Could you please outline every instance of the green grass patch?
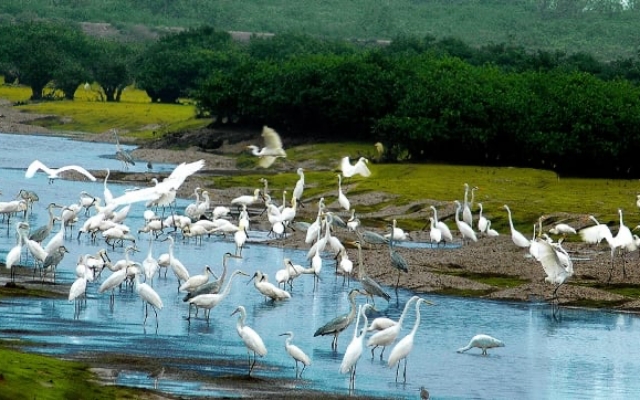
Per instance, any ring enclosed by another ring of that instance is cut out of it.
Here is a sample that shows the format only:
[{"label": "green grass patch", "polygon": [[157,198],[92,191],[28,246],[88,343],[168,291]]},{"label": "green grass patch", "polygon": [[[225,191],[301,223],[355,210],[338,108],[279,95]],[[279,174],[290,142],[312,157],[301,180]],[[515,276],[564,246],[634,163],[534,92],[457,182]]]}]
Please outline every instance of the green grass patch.
[{"label": "green grass patch", "polygon": [[142,391],[138,390],[111,386],[104,386],[93,382],[95,375],[89,371],[87,366],[77,362],[65,361],[41,355],[25,353],[8,347],[7,342],[0,342],[0,358],[2,362],[0,369],[0,399],[37,399],[41,400],[52,399],[102,399],[107,398],[130,399],[139,398]]},{"label": "green grass patch", "polygon": [[599,284],[589,285],[589,286],[612,293],[620,295],[634,299],[640,298],[640,285],[636,285],[617,283],[607,285],[605,284]]}]

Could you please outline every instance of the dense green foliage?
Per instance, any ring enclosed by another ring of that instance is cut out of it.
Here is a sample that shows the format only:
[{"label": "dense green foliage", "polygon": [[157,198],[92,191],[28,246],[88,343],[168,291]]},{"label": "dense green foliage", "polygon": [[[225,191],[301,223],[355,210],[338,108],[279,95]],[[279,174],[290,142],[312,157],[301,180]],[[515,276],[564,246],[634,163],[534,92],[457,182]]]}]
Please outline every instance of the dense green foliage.
[{"label": "dense green foliage", "polygon": [[65,98],[72,99],[76,90],[81,83],[94,80],[99,83],[105,100],[110,101],[118,100],[122,90],[132,79],[133,56],[137,47],[123,43],[99,40],[85,35],[76,25],[57,22],[40,21],[0,26],[0,74],[5,75],[5,81],[12,82],[16,80],[32,88],[32,99],[53,98],[59,95],[56,90],[60,91]]},{"label": "dense green foliage", "polygon": [[[105,101],[118,101],[125,86],[135,81],[155,102],[176,103],[182,96],[196,100],[200,115],[213,117],[216,121],[251,126],[270,124],[288,139],[303,134],[343,140],[381,141],[387,149],[383,157],[389,161],[403,160],[545,167],[566,174],[609,176],[628,176],[640,166],[634,156],[640,149],[640,99],[638,85],[640,62],[634,57],[604,63],[584,53],[549,52],[510,45],[492,45],[475,48],[455,38],[415,37],[400,36],[387,45],[351,44],[344,41],[322,40],[301,34],[283,34],[272,37],[255,37],[247,42],[234,42],[228,33],[205,27],[169,34],[143,48],[138,44],[103,40],[83,35],[77,27],[52,23],[27,23],[0,27],[0,71],[33,87],[33,99],[40,99],[48,84],[70,98],[80,83],[89,79],[99,84]],[[45,42],[47,48],[39,52],[32,46]],[[30,48],[15,56],[18,49]]]},{"label": "dense green foliage", "polygon": [[390,39],[402,35],[421,37],[432,35],[438,38],[455,37],[473,46],[504,43],[522,45],[528,48],[547,51],[580,52],[594,55],[598,59],[609,60],[634,56],[636,52],[640,14],[636,1],[626,1],[630,9],[624,9],[618,0],[432,0],[428,1],[398,0],[387,2],[364,0],[333,0],[315,1],[265,0],[228,1],[202,0],[2,0],[0,4],[0,21],[18,20],[22,21],[44,18],[68,19],[78,22],[110,23],[129,32],[135,32],[141,24],[160,30],[170,27],[196,27],[206,23],[222,31],[236,31],[284,33],[303,33],[324,38]]}]

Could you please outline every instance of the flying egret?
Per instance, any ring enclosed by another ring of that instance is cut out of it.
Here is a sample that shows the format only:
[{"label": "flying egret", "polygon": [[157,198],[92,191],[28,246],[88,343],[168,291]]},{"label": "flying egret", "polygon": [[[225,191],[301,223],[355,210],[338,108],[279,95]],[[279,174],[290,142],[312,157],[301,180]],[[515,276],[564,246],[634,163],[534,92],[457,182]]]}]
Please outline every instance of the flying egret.
[{"label": "flying egret", "polygon": [[365,294],[358,289],[352,289],[347,296],[350,303],[350,309],[348,313],[339,316],[331,320],[316,330],[313,337],[329,335],[335,335],[330,347],[335,351],[337,351],[338,336],[343,331],[351,324],[356,316],[356,310],[355,297],[359,294]]},{"label": "flying egret", "polygon": [[[341,374],[350,373],[349,385],[349,389],[352,390],[355,388],[355,379],[357,363],[360,358],[361,357],[364,345],[364,339],[367,329],[368,322],[365,310],[373,306],[369,304],[359,306],[358,315],[356,321],[353,338],[347,347],[344,354],[339,370]],[[364,325],[362,329],[359,328],[359,321],[361,316],[364,320]]]},{"label": "flying egret", "polygon": [[189,304],[189,314],[187,318],[189,320],[191,316],[191,305],[196,306],[196,317],[199,308],[204,308],[205,316],[208,322],[211,309],[215,307],[222,302],[222,301],[230,292],[232,281],[235,276],[240,275],[248,276],[249,275],[240,270],[235,270],[231,275],[224,289],[219,293],[206,293],[195,296],[187,300]]},{"label": "flying egret", "polygon": [[96,178],[89,172],[85,169],[79,166],[75,165],[71,165],[62,167],[57,169],[53,169],[48,167],[38,160],[34,160],[29,166],[25,174],[25,178],[32,178],[38,170],[41,170],[47,174],[49,179],[50,185],[56,179],[60,178],[59,174],[64,172],[73,170],[83,175],[92,181],[96,181]]},{"label": "flying egret", "polygon": [[[244,307],[239,305],[231,315],[238,313],[240,314],[236,326],[237,332],[247,348],[250,363],[249,376],[250,376],[256,361],[256,355],[263,357],[267,354],[267,350],[261,337],[250,327],[245,325],[246,311]],[[253,361],[251,361],[251,352],[253,352]]]},{"label": "flying egret", "polygon": [[159,182],[155,178],[151,179],[157,184],[155,186],[142,189],[129,191],[111,201],[112,204],[117,205],[129,204],[139,202],[147,202],[156,205],[164,206],[172,197],[175,198],[175,193],[188,177],[194,174],[200,170],[205,166],[204,160],[201,160],[189,163],[183,162],[176,167],[168,177]]},{"label": "flying egret", "polygon": [[345,157],[341,159],[340,170],[342,171],[342,175],[346,178],[350,178],[351,177],[358,174],[364,177],[370,177],[371,173],[367,165],[368,161],[365,157],[360,157],[357,162],[353,165],[350,164],[349,156],[345,156]]},{"label": "flying egret", "polygon": [[505,204],[503,207],[507,210],[511,233],[512,240],[516,246],[524,248],[529,248],[531,243],[529,239],[528,239],[521,233],[515,229],[513,223],[510,208]]},{"label": "flying egret", "polygon": [[505,345],[503,342],[495,338],[485,334],[479,334],[474,336],[466,346],[458,349],[457,352],[462,353],[474,347],[482,349],[482,355],[488,355],[487,349],[491,348],[504,347]]},{"label": "flying egret", "polygon": [[388,362],[388,366],[391,367],[397,363],[398,364],[396,372],[396,381],[397,381],[400,364],[400,361],[404,359],[404,373],[403,371],[404,382],[406,382],[406,372],[407,358],[413,347],[414,342],[414,338],[420,323],[420,307],[421,303],[433,304],[420,297],[416,302],[415,309],[416,307],[416,319],[413,327],[410,333],[401,339],[393,348],[389,356]]},{"label": "flying egret", "polygon": [[459,214],[461,209],[461,205],[459,201],[455,199],[454,203],[456,204],[455,221],[459,231],[462,235],[463,245],[467,240],[471,240],[477,243],[477,237],[471,225],[466,222],[459,219]]},{"label": "flying egret", "polygon": [[[288,354],[293,358],[295,362],[296,374],[296,379],[301,378],[305,368],[311,364],[311,360],[309,356],[302,351],[299,347],[291,343],[294,337],[293,332],[289,331],[284,333],[280,334],[280,336],[288,336],[285,341],[285,349]],[[299,361],[303,366],[302,370],[298,375],[298,365]]]},{"label": "flying egret", "polygon": [[278,133],[271,128],[264,126],[263,128],[262,135],[264,142],[264,147],[260,149],[258,146],[252,145],[246,147],[251,150],[253,155],[259,157],[258,165],[263,168],[269,168],[275,161],[278,157],[286,158],[287,156],[286,152],[283,148],[282,141]]},{"label": "flying egret", "polygon": [[407,302],[398,321],[384,329],[377,332],[370,337],[367,342],[367,347],[371,347],[371,358],[374,359],[374,350],[382,345],[382,350],[380,353],[380,360],[383,360],[383,354],[387,346],[391,345],[396,339],[402,328],[402,324],[409,308],[412,302],[418,300],[420,296],[412,296]]}]

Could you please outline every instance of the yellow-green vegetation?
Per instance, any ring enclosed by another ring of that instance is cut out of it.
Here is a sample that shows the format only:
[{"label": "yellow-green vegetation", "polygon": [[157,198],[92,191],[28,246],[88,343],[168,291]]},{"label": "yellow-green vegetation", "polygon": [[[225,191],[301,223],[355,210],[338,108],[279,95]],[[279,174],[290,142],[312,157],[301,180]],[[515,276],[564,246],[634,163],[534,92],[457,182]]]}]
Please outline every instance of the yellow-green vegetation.
[{"label": "yellow-green vegetation", "polygon": [[41,400],[50,399],[101,399],[108,398],[131,399],[140,398],[140,390],[110,386],[105,386],[94,382],[96,376],[89,371],[87,366],[77,362],[65,361],[50,357],[34,354],[25,353],[8,347],[7,343],[0,343],[0,399],[37,399]]},{"label": "yellow-green vegetation", "polygon": [[[485,216],[492,220],[492,227],[501,232],[507,232],[509,228],[505,204],[511,208],[516,228],[528,233],[539,217],[562,213],[593,215],[603,223],[617,224],[619,207],[625,214],[627,224],[635,224],[637,209],[635,202],[640,185],[636,180],[595,179],[560,177],[554,171],[520,168],[465,166],[437,164],[379,164],[370,162],[369,167],[373,174],[370,178],[354,177],[349,179],[343,189],[349,197],[366,192],[378,191],[397,195],[393,199],[369,206],[354,205],[357,212],[372,212],[391,206],[417,204],[411,207],[411,211],[428,210],[429,205],[434,204],[439,208],[447,206],[453,207],[453,200],[463,200],[464,183],[480,188],[475,192],[475,204],[482,202]],[[287,163],[293,166],[312,158],[322,171],[305,171],[305,198],[328,193],[327,203],[337,197],[337,180],[333,171],[338,171],[340,157],[348,155],[354,158],[361,155],[375,159],[373,145],[349,143],[308,145],[287,149]],[[239,186],[256,187],[260,186],[258,179],[267,175],[261,170],[256,170],[255,174],[227,177],[220,183],[222,188]],[[271,189],[293,187],[297,178],[292,171],[268,176]],[[420,229],[429,221],[417,221],[397,215],[398,224],[405,229]]]},{"label": "yellow-green vegetation", "polygon": [[[115,127],[123,135],[144,139],[153,137],[154,133],[161,134],[171,131],[200,128],[209,124],[211,120],[196,118],[195,107],[191,104],[152,104],[145,91],[140,90],[130,86],[124,91],[120,102],[101,102],[98,88],[93,85],[87,90],[81,85],[76,93],[76,100],[72,101],[65,100],[34,103],[17,106],[21,111],[55,115],[55,118],[47,118],[35,121],[34,124],[57,130],[77,131],[95,133],[101,133]],[[27,102],[31,95],[31,90],[27,87],[16,85],[1,85],[0,90],[0,98],[5,98],[13,102]]]}]

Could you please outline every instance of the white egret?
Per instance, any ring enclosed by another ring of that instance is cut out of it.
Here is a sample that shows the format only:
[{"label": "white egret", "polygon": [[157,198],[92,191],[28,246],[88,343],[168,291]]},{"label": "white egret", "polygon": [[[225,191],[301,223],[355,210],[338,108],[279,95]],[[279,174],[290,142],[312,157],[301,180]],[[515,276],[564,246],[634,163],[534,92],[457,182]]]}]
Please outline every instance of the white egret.
[{"label": "white egret", "polygon": [[565,236],[569,234],[577,234],[576,229],[567,224],[563,223],[559,223],[549,230],[549,234],[550,233],[554,235],[561,235]]},{"label": "white egret", "polygon": [[429,217],[430,223],[430,229],[429,233],[430,241],[439,245],[442,240],[442,231],[435,226],[435,221],[433,217]]},{"label": "white egret", "polygon": [[355,297],[359,294],[365,294],[358,289],[352,289],[347,296],[350,303],[350,309],[348,313],[338,316],[331,320],[315,331],[314,337],[320,336],[331,335],[335,336],[334,337],[330,347],[335,351],[337,351],[337,343],[339,334],[347,328],[353,321],[356,316],[356,310]]},{"label": "white egret", "polygon": [[223,256],[223,268],[222,273],[217,280],[208,282],[200,286],[192,292],[186,294],[182,301],[186,302],[193,297],[203,294],[215,294],[219,293],[222,286],[226,277],[227,271],[227,264],[229,258],[241,259],[241,257],[234,255],[230,252],[226,252]]},{"label": "white egret", "polygon": [[22,249],[23,236],[21,232],[23,230],[28,230],[29,227],[27,223],[21,222],[16,223],[16,228],[18,235],[18,244],[12,248],[8,253],[5,262],[6,268],[11,270],[10,271],[11,282],[14,282],[15,276],[14,266],[19,262]]},{"label": "white egret", "polygon": [[442,240],[446,242],[452,242],[453,240],[453,236],[448,226],[443,222],[438,220],[437,210],[433,205],[429,207],[433,210],[434,216],[433,216],[436,228],[438,228],[441,232],[442,236]]},{"label": "white egret", "polygon": [[263,128],[262,135],[264,142],[264,147],[260,149],[258,146],[252,145],[246,146],[251,150],[253,155],[259,157],[258,165],[263,168],[269,168],[275,161],[278,157],[286,158],[287,156],[286,152],[283,148],[282,141],[278,133],[271,128],[264,126]]},{"label": "white egret", "polygon": [[489,222],[485,216],[483,216],[483,207],[482,203],[478,203],[479,211],[479,219],[478,217],[477,227],[480,233],[486,233],[486,232],[488,228],[488,222]]},{"label": "white egret", "polygon": [[348,211],[350,210],[350,202],[342,190],[342,176],[341,174],[337,174],[338,178],[338,201],[341,207]]},{"label": "white egret", "polygon": [[136,272],[134,277],[135,281],[135,289],[138,294],[141,298],[145,304],[145,316],[143,324],[146,324],[148,313],[148,306],[151,305],[155,313],[156,317],[156,327],[158,327],[158,318],[157,311],[163,309],[163,303],[160,297],[156,291],[150,286],[146,283],[140,282],[138,276],[142,274]]},{"label": "white egret", "polygon": [[477,237],[472,227],[467,222],[459,220],[459,214],[461,209],[461,205],[459,201],[455,199],[454,203],[456,204],[455,221],[459,231],[462,235],[463,245],[467,240],[471,240],[477,243]]},{"label": "white egret", "polygon": [[529,239],[528,239],[521,233],[515,229],[513,223],[510,208],[505,204],[503,207],[507,210],[511,233],[512,240],[516,246],[525,248],[529,248],[531,243]]},{"label": "white egret", "polygon": [[260,196],[261,190],[258,188],[256,188],[253,193],[253,195],[245,195],[239,196],[231,200],[231,204],[240,207],[243,205],[248,207],[256,203],[260,200]]},{"label": "white egret", "polygon": [[189,307],[189,315],[187,319],[190,319],[191,315],[191,305],[196,306],[196,317],[199,308],[205,309],[205,316],[208,322],[211,309],[212,309],[222,302],[222,301],[230,292],[232,282],[234,277],[240,274],[241,275],[248,276],[249,275],[240,270],[235,270],[231,275],[224,289],[219,293],[206,293],[198,295],[188,299]]},{"label": "white egret", "polygon": [[41,170],[47,174],[49,179],[50,185],[56,179],[60,178],[59,174],[60,174],[66,171],[75,171],[83,175],[92,181],[96,181],[96,178],[89,172],[85,169],[81,167],[76,165],[72,165],[66,166],[56,169],[50,168],[48,167],[38,160],[34,160],[29,166],[25,174],[25,178],[32,178],[38,170]]},{"label": "white egret", "polygon": [[240,219],[238,223],[238,230],[234,234],[234,241],[236,246],[235,251],[236,256],[242,256],[242,250],[248,238],[247,229],[247,221],[244,219]]},{"label": "white egret", "polygon": [[346,223],[348,231],[352,232],[356,231],[360,224],[360,220],[356,217],[355,212],[355,208],[351,208],[351,215],[349,219],[348,219]]},{"label": "white egret", "polygon": [[298,168],[297,171],[298,176],[299,174],[299,178],[296,183],[292,195],[293,193],[293,198],[295,198],[300,205],[304,207],[302,201],[302,196],[304,191],[305,185],[305,179],[304,172],[303,168]]},{"label": "white egret", "polygon": [[[619,229],[617,235],[611,239],[606,238],[611,249],[611,264],[609,274],[608,283],[611,280],[613,268],[614,258],[616,251],[620,252],[623,251],[631,252],[637,250],[637,247],[630,229],[624,224],[622,210],[618,209],[619,219]],[[622,263],[623,276],[626,276],[625,262],[623,258]]]},{"label": "white egret", "polygon": [[491,221],[489,220],[487,221],[486,234],[491,237],[495,237],[499,236],[499,231],[498,233],[495,229],[491,228]]},{"label": "white egret", "polygon": [[[291,343],[294,337],[293,332],[289,331],[284,333],[280,334],[280,336],[288,336],[285,341],[285,349],[288,354],[293,358],[295,362],[296,374],[296,379],[301,378],[305,368],[311,364],[311,360],[309,356],[302,351],[299,347]],[[298,365],[299,361],[303,366],[302,370],[298,375]]]},{"label": "white egret", "polygon": [[281,289],[275,285],[268,281],[268,276],[259,270],[254,273],[252,278],[254,282],[254,287],[264,296],[274,301],[278,301],[287,299],[291,298],[290,293],[285,290]]},{"label": "white egret", "polygon": [[[565,283],[567,279],[574,275],[573,264],[565,250],[560,246],[556,248],[546,241],[541,239],[537,239],[538,247],[539,260],[546,274],[545,281],[554,285],[553,297],[556,304],[557,302],[557,292],[561,285]],[[556,310],[554,303],[554,315]]]},{"label": "white egret", "polygon": [[[164,268],[171,267],[171,269],[178,279],[178,291],[182,283],[179,282],[186,282],[189,278],[189,272],[182,262],[173,254],[173,247],[175,246],[175,242],[172,236],[168,236],[169,244],[169,252],[161,254],[158,258],[158,266]],[[164,276],[167,276],[166,268],[165,270]]]},{"label": "white egret", "polygon": [[464,193],[464,197],[462,209],[462,220],[467,224],[472,227],[473,225],[473,220],[470,203],[468,201],[469,186],[468,183],[464,183],[464,187],[465,189]]},{"label": "white egret", "polygon": [[139,202],[148,202],[162,206],[173,197],[175,197],[175,192],[184,182],[187,178],[202,169],[205,165],[204,160],[201,160],[189,163],[183,162],[176,167],[168,177],[159,182],[155,178],[151,179],[157,184],[155,186],[142,189],[129,191],[123,195],[113,199],[111,203],[117,205],[129,204]]},{"label": "white egret", "polygon": [[349,178],[355,175],[360,175],[364,177],[370,177],[371,173],[367,165],[368,161],[365,157],[360,157],[357,162],[353,165],[350,164],[349,156],[345,156],[345,157],[341,159],[340,170],[342,171],[342,175],[346,178]]},{"label": "white egret", "polygon": [[[383,354],[387,346],[391,345],[396,339],[402,328],[402,324],[406,314],[412,302],[418,300],[420,296],[413,296],[406,303],[399,319],[396,323],[392,324],[385,329],[378,331],[369,338],[367,342],[367,347],[372,347],[371,352],[371,358],[374,359],[374,350],[382,345],[382,350],[380,353],[380,359],[383,360]],[[377,323],[380,323],[384,320],[381,320]]]},{"label": "white egret", "polygon": [[190,276],[179,288],[179,291],[191,292],[201,285],[205,284],[209,279],[209,274],[213,275],[213,273],[209,266],[210,265],[205,265],[203,269],[203,273],[202,274]]},{"label": "white egret", "polygon": [[599,244],[604,238],[608,242],[613,238],[612,234],[609,228],[606,224],[600,224],[596,218],[590,214],[589,219],[593,220],[597,225],[584,228],[579,231],[579,235],[584,242],[592,244]]},{"label": "white egret", "polygon": [[406,382],[406,372],[407,358],[413,348],[414,338],[420,323],[420,307],[421,303],[434,304],[428,302],[424,299],[421,298],[416,301],[416,319],[413,327],[410,333],[401,339],[393,348],[389,356],[388,362],[388,366],[391,367],[397,363],[398,364],[396,372],[396,381],[397,381],[400,364],[400,361],[404,359],[404,373],[403,371],[404,382]]},{"label": "white egret", "polygon": [[350,277],[350,276],[353,271],[353,262],[349,258],[348,254],[345,248],[342,248],[336,256],[336,273],[341,272],[343,275],[343,285],[346,279]]},{"label": "white egret", "polygon": [[[368,322],[366,314],[366,309],[372,307],[370,303],[363,306],[359,306],[358,315],[356,321],[353,338],[347,347],[344,354],[339,370],[341,374],[350,373],[350,378],[349,389],[352,390],[355,388],[355,379],[357,363],[360,358],[361,357],[364,345],[364,339],[367,329]],[[364,325],[362,329],[359,328],[359,320],[361,316],[364,320]]]},{"label": "white egret", "polygon": [[[237,332],[247,348],[249,355],[250,366],[249,371],[249,377],[256,363],[256,355],[263,357],[267,354],[267,349],[262,339],[251,327],[245,325],[246,311],[244,307],[239,305],[231,315],[238,313],[240,313],[236,326]],[[253,361],[251,361],[251,352],[253,352]]]},{"label": "white egret", "polygon": [[294,279],[298,277],[302,274],[304,269],[301,265],[293,264],[293,261],[289,258],[284,258],[283,262],[286,267],[277,271],[275,275],[276,282],[279,284],[283,283],[283,290],[287,282],[289,285],[292,289],[292,284]]},{"label": "white egret", "polygon": [[121,285],[126,279],[128,274],[127,267],[118,270],[114,272],[102,282],[98,289],[98,293],[103,293],[110,290],[111,291],[110,298],[110,303],[113,304],[115,297],[115,288]]},{"label": "white egret", "polygon": [[482,349],[482,355],[488,355],[487,349],[500,347],[504,347],[505,345],[503,342],[495,338],[485,334],[479,334],[474,336],[466,346],[458,349],[457,352],[462,353],[474,347]]},{"label": "white egret", "polygon": [[194,194],[192,195],[196,197],[196,198],[195,202],[190,204],[189,204],[185,207],[184,214],[194,220],[198,219],[201,215],[198,211],[198,207],[200,203],[200,197],[199,192],[201,189],[200,187],[196,187],[194,190]]}]

